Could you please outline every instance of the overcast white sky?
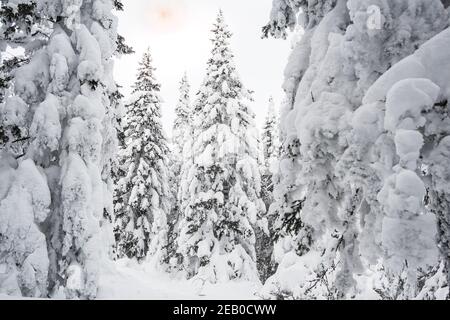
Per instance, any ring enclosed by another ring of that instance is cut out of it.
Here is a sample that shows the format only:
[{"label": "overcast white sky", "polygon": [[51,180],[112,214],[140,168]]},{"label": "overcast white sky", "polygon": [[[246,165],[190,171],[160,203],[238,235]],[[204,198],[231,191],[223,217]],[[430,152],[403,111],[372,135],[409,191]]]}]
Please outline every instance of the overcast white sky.
[{"label": "overcast white sky", "polygon": [[118,83],[124,87],[124,93],[128,94],[135,77],[137,64],[146,48],[150,46],[157,71],[156,75],[162,86],[161,94],[164,101],[162,109],[165,132],[170,136],[178,94],[178,84],[184,72],[188,73],[192,88],[192,101],[205,74],[206,62],[210,53],[210,29],[220,7],[223,12],[233,34],[231,45],[234,52],[237,68],[245,86],[249,89],[255,91],[253,109],[257,116],[258,125],[261,126],[267,109],[268,99],[272,94],[278,106],[283,96],[281,88],[283,77],[283,72],[290,46],[290,41],[267,39],[261,39],[261,27],[267,23],[270,12],[272,0],[124,0],[125,11],[119,14],[119,32],[135,50],[136,54],[124,57],[116,62],[115,76]]}]

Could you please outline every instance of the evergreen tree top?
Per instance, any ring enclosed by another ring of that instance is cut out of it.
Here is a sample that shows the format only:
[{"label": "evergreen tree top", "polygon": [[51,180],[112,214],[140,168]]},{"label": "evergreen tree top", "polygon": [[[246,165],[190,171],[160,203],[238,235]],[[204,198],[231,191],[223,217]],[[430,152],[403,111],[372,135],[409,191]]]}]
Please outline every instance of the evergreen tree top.
[{"label": "evergreen tree top", "polygon": [[[245,90],[240,78],[236,71],[236,67],[234,63],[234,57],[228,41],[233,34],[228,30],[228,26],[225,21],[222,11],[219,11],[215,22],[211,31],[213,35],[211,39],[213,46],[210,57],[207,63],[207,73],[202,85],[200,92],[200,100],[207,99],[213,91],[221,96],[221,98],[226,100],[231,99],[247,98],[251,100],[250,93],[249,91]],[[212,103],[211,99],[208,100]],[[221,99],[212,99],[217,100]]]},{"label": "evergreen tree top", "polygon": [[[194,112],[201,114],[208,114],[202,121],[202,123],[195,123],[196,126],[207,128],[218,123],[229,125],[230,127],[233,117],[237,115],[241,123],[252,123],[254,115],[252,111],[247,107],[246,102],[252,100],[251,93],[244,86],[237,72],[234,62],[234,57],[228,41],[232,35],[229,30],[221,11],[219,11],[212,29],[212,42],[213,46],[210,57],[207,63],[207,71],[195,103]],[[196,121],[196,117],[194,117],[194,122]]]},{"label": "evergreen tree top", "polygon": [[190,103],[189,102],[189,94],[191,86],[190,86],[188,78],[187,73],[185,72],[179,84],[179,89],[180,93],[179,102],[185,103],[186,102]]},{"label": "evergreen tree top", "polygon": [[[226,24],[224,16],[222,10],[219,10],[215,23],[213,25],[213,29],[211,30],[215,35],[219,35],[223,37],[222,39],[228,39],[232,37],[232,34],[227,24]],[[216,38],[211,41],[217,40],[217,38]]]},{"label": "evergreen tree top", "polygon": [[269,99],[269,103],[267,117],[268,118],[270,119],[271,118],[275,115],[275,105],[274,101],[273,96],[270,96]]},{"label": "evergreen tree top", "polygon": [[270,96],[269,101],[267,113],[265,119],[264,129],[266,130],[270,130],[272,129],[271,127],[277,122],[278,116],[278,115],[275,109],[275,104],[274,100],[272,96]]},{"label": "evergreen tree top", "polygon": [[229,30],[224,18],[222,11],[219,11],[215,22],[211,31],[213,35],[211,40],[213,45],[212,56],[208,63],[210,65],[219,65],[222,63],[231,62],[234,57],[229,46],[229,40],[232,36],[232,34]]},{"label": "evergreen tree top", "polygon": [[144,91],[148,92],[153,91],[160,91],[160,85],[157,81],[154,74],[156,69],[153,65],[153,60],[151,54],[150,49],[148,49],[144,52],[142,60],[139,62],[137,74],[137,79],[133,87],[133,93]]},{"label": "evergreen tree top", "polygon": [[190,86],[188,78],[185,72],[179,84],[179,90],[180,94],[178,100],[175,110],[176,118],[174,122],[173,127],[174,132],[180,129],[189,121],[190,111]]},{"label": "evergreen tree top", "polygon": [[179,90],[180,94],[178,100],[178,102],[176,107],[176,112],[178,112],[177,110],[179,109],[183,109],[183,110],[188,108],[190,103],[190,89],[191,87],[186,73],[184,73],[182,78],[179,84]]}]

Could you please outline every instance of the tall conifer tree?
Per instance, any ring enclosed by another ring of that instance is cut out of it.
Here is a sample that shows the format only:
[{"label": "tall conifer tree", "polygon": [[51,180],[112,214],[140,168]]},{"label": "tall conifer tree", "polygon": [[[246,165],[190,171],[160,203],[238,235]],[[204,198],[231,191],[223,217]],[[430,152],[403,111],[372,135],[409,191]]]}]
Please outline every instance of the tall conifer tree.
[{"label": "tall conifer tree", "polygon": [[155,69],[152,64],[151,53],[147,51],[140,62],[131,100],[126,106],[126,117],[124,127],[124,134],[125,148],[120,151],[120,156],[123,160],[123,167],[126,174],[119,181],[116,193],[116,237],[119,256],[125,256],[142,260],[151,255],[160,263],[165,259],[167,243],[167,217],[169,206],[167,202],[169,198],[167,163],[168,150],[166,138],[163,132],[161,124],[161,100],[159,96],[160,85],[155,78]]},{"label": "tall conifer tree", "polygon": [[229,44],[231,34],[220,11],[213,28],[212,53],[208,62],[207,73],[195,104],[194,109],[192,156],[193,160],[187,178],[182,184],[189,185],[183,189],[188,190],[186,199],[187,203],[183,218],[180,225],[179,250],[184,259],[185,266],[190,276],[197,275],[203,279],[212,282],[237,278],[257,280],[254,226],[263,224],[261,217],[265,211],[264,205],[261,199],[261,180],[258,165],[258,144],[253,112],[248,107],[247,102],[250,97],[237,74]]}]

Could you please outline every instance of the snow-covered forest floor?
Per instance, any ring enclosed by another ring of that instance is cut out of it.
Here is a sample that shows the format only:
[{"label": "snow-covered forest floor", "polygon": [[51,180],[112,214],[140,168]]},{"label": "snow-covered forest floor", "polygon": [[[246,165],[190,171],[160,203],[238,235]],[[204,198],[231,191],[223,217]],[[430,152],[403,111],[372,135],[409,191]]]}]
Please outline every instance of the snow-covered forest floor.
[{"label": "snow-covered forest floor", "polygon": [[186,280],[157,270],[149,263],[139,264],[131,260],[126,259],[122,259],[111,264],[109,269],[105,269],[100,278],[98,299],[108,299],[161,300],[170,299],[189,300],[206,299],[210,300],[225,299],[249,300],[258,298],[255,294],[261,286],[259,283],[254,283],[247,281],[242,281],[213,284],[199,280]]},{"label": "snow-covered forest floor", "polygon": [[[198,279],[185,280],[180,276],[171,275],[163,271],[157,269],[150,263],[138,263],[132,260],[126,259],[122,259],[114,262],[109,262],[108,265],[103,267],[99,280],[99,287],[97,299],[102,300],[202,300],[250,300],[259,299],[256,293],[260,290],[262,284],[248,281],[225,282],[214,284]],[[0,300],[31,299],[29,298],[0,294]]]}]

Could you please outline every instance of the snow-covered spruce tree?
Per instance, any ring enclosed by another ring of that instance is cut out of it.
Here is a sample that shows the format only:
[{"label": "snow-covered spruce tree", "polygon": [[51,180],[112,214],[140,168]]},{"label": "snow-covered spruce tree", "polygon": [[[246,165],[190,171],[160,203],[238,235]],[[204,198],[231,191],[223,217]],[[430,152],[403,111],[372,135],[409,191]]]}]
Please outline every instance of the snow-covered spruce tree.
[{"label": "snow-covered spruce tree", "polygon": [[264,201],[267,207],[269,207],[273,200],[272,195],[273,191],[272,170],[277,161],[280,154],[279,118],[275,110],[275,104],[272,97],[269,100],[269,105],[262,132],[262,142],[264,162],[263,175],[263,187]]},{"label": "snow-covered spruce tree", "polygon": [[[114,128],[116,129],[117,145],[115,156],[112,160],[111,167],[111,178],[113,186],[113,209],[111,213],[107,211],[107,219],[114,224],[116,219],[115,214],[115,208],[123,205],[123,199],[121,195],[117,190],[116,186],[118,185],[121,178],[125,177],[126,173],[126,168],[124,162],[125,158],[118,156],[119,151],[125,149],[125,115],[124,96],[120,90],[120,86],[116,84],[117,90],[112,93],[110,97],[114,112],[111,120]],[[117,52],[120,55],[134,53],[133,49],[124,44],[123,40],[119,40],[122,44],[118,43]],[[115,240],[113,246],[113,250],[112,254],[113,258],[117,258],[119,254],[117,251],[117,241],[116,234],[113,230]]]},{"label": "snow-covered spruce tree", "polygon": [[179,268],[176,250],[176,241],[179,232],[178,223],[182,214],[182,200],[180,186],[182,178],[183,165],[187,165],[189,161],[189,157],[185,157],[184,151],[185,147],[189,142],[191,138],[192,116],[192,110],[190,102],[190,86],[186,72],[182,78],[179,85],[179,95],[177,104],[175,110],[175,119],[173,125],[173,130],[172,143],[173,149],[171,153],[170,178],[170,188],[172,192],[172,204],[170,216],[168,217],[169,231],[169,241],[168,254],[169,260],[173,258],[173,267]]},{"label": "snow-covered spruce tree", "polygon": [[[106,252],[101,230],[104,210],[110,206],[110,197],[107,186],[110,173],[103,171],[112,155],[106,154],[105,137],[109,124],[104,117],[110,110],[110,94],[116,90],[112,76],[113,66],[112,58],[116,50],[117,40],[116,30],[117,20],[112,14],[114,5],[112,0],[79,1],[38,0],[30,3],[34,5],[29,17],[35,16],[46,22],[49,36],[37,41],[32,41],[25,47],[29,53],[30,61],[16,70],[12,80],[15,98],[28,107],[30,120],[30,145],[24,158],[30,169],[32,163],[43,173],[51,195],[48,219],[37,220],[46,236],[49,262],[48,281],[51,296],[56,295],[71,298],[95,298],[97,291],[98,271]],[[28,1],[6,1],[14,6]]]},{"label": "snow-covered spruce tree", "polygon": [[[382,146],[382,138],[378,139],[379,125],[370,126],[380,115],[376,112],[369,118],[353,111],[358,111],[367,90],[379,76],[404,57],[410,54],[424,42],[447,26],[448,18],[440,1],[345,1],[303,1],[289,2],[275,0],[271,19],[281,19],[288,5],[293,13],[301,9],[300,22],[305,26],[305,33],[292,52],[285,75],[286,105],[282,113],[281,126],[284,143],[275,193],[276,202],[272,208],[280,217],[275,228],[280,237],[274,254],[280,265],[277,274],[269,280],[264,291],[277,295],[294,297],[349,298],[359,294],[355,277],[362,273],[363,261],[367,266],[374,263],[370,258],[383,251],[381,236],[381,221],[384,210],[377,196],[384,184],[383,170],[374,161],[373,153],[365,149],[376,141]],[[369,8],[372,4],[380,8],[380,25],[367,23],[372,17]],[[272,21],[265,30],[270,34],[280,35]],[[298,282],[289,277],[293,272],[299,275]],[[365,231],[363,237],[359,232],[360,223]],[[359,137],[353,127],[359,128]],[[301,274],[314,275],[305,278]]]},{"label": "snow-covered spruce tree", "polygon": [[176,250],[175,255],[176,259],[171,260],[173,264],[176,264],[177,268],[185,272],[189,270],[185,268],[183,261],[183,255],[180,250],[178,250],[180,231],[181,233],[181,224],[184,219],[186,210],[190,207],[191,197],[190,181],[192,181],[191,170],[193,168],[195,159],[194,150],[194,144],[196,140],[194,133],[194,109],[191,105],[191,113],[189,125],[186,128],[184,145],[182,151],[182,157],[183,161],[180,168],[180,173],[177,181],[178,185],[177,196],[177,202],[179,215],[176,228],[174,232],[177,236],[175,245]]},{"label": "snow-covered spruce tree", "polygon": [[[167,272],[180,271],[181,267],[179,263],[179,255],[177,252],[178,225],[181,216],[180,211],[180,202],[178,197],[179,193],[178,190],[180,179],[180,175],[175,175],[173,170],[181,168],[180,163],[176,163],[179,158],[179,155],[175,155],[171,150],[167,155],[168,177],[167,175],[169,191],[168,196],[166,200],[169,205],[167,216],[167,242],[166,253],[163,262],[167,267]],[[169,144],[169,149],[173,146]]]},{"label": "snow-covered spruce tree", "polygon": [[[121,86],[116,83],[116,89],[109,93],[110,104],[111,106],[106,115],[104,121],[106,121],[103,145],[103,153],[110,156],[104,162],[103,175],[111,175],[107,180],[108,195],[112,197],[108,202],[109,205],[104,209],[104,219],[103,232],[109,247],[109,256],[113,259],[117,258],[116,243],[114,235],[114,225],[115,219],[114,212],[114,208],[116,200],[115,195],[115,187],[120,179],[124,175],[123,163],[122,159],[118,156],[119,149],[124,147],[124,130],[123,126],[124,110],[124,96],[121,91]],[[134,54],[133,48],[126,44],[124,36],[117,35],[115,56],[118,57],[125,55]],[[117,11],[124,11],[123,5],[120,1],[116,0],[113,5]]]},{"label": "snow-covered spruce tree", "polygon": [[[274,195],[276,201],[271,207],[271,213],[278,217],[274,228],[276,241],[274,253],[275,262],[279,263],[278,272],[267,281],[263,294],[267,292],[271,295],[281,298],[327,298],[336,293],[328,291],[328,277],[325,273],[334,269],[333,242],[335,236],[334,232],[339,223],[335,217],[337,205],[337,193],[334,176],[329,170],[334,153],[340,153],[339,132],[335,128],[342,127],[340,118],[344,117],[347,110],[345,98],[331,94],[323,96],[324,101],[318,102],[321,93],[310,92],[308,88],[318,75],[326,72],[319,64],[329,64],[336,56],[336,50],[329,50],[323,45],[335,48],[337,37],[329,39],[335,43],[329,44],[327,34],[332,31],[337,32],[348,24],[345,12],[345,2],[333,8],[335,1],[320,2],[317,7],[309,8],[307,2],[301,1],[293,9],[298,10],[300,6],[304,13],[305,33],[298,44],[294,47],[285,75],[286,79],[284,86],[286,97],[282,112],[281,125],[283,140],[283,147]],[[296,121],[300,120],[296,106],[302,99],[309,104],[316,103],[311,109],[316,112],[306,121],[308,129],[301,131],[296,129]],[[328,120],[326,106],[335,113],[335,118]],[[334,77],[336,70],[332,69],[327,72],[330,78]],[[329,16],[322,27],[320,21],[322,16]],[[320,127],[330,132],[322,135]],[[281,16],[272,12],[272,17],[276,18]],[[281,3],[274,1],[274,9]],[[293,273],[297,274],[298,280],[292,278]],[[329,83],[338,86],[343,83]],[[310,67],[313,63],[318,68]],[[314,127],[319,131],[313,133]],[[295,100],[296,95],[300,101]],[[309,275],[305,280],[304,275]]]},{"label": "snow-covered spruce tree", "polygon": [[[347,244],[350,239],[356,239],[351,247],[353,252],[346,251],[347,256],[362,255],[367,264],[375,265],[384,251],[383,240],[383,218],[385,209],[380,202],[378,195],[383,187],[386,172],[380,169],[383,162],[396,154],[394,141],[384,134],[384,126],[378,121],[384,117],[380,110],[380,103],[375,101],[372,106],[366,106],[363,97],[377,78],[404,57],[414,52],[416,48],[448,25],[448,17],[439,1],[427,2],[422,1],[389,3],[370,1],[348,1],[347,5],[352,23],[348,27],[344,36],[342,52],[344,59],[344,72],[356,80],[356,89],[348,96],[356,110],[353,114],[351,121],[352,128],[348,137],[349,145],[340,159],[336,168],[337,175],[342,181],[344,188],[353,192],[345,198],[345,206],[349,208],[348,212],[356,212],[348,217],[354,221],[364,221],[361,234],[349,224],[344,239]],[[346,267],[342,269],[339,280],[343,284],[348,283],[351,278],[350,274],[361,271],[360,262],[352,263],[346,258]],[[389,269],[382,265],[382,278],[391,273]],[[394,277],[401,278],[404,273],[400,267]],[[407,33],[403,32],[404,28],[411,30]],[[390,282],[403,282],[391,279]]]},{"label": "snow-covered spruce tree", "polygon": [[[388,277],[388,286],[378,291],[382,297],[412,298],[424,283],[423,277],[427,272],[427,266],[432,260],[427,252],[432,251],[430,241],[434,237],[430,227],[432,220],[430,216],[419,214],[428,211],[421,208],[414,213],[411,207],[395,207],[387,194],[391,193],[400,194],[409,192],[398,190],[400,183],[408,175],[404,172],[395,179],[394,174],[387,180],[386,173],[399,173],[401,168],[414,171],[418,177],[422,176],[423,165],[421,159],[415,168],[412,154],[408,156],[411,160],[408,164],[395,158],[403,157],[405,138],[411,149],[418,142],[417,133],[397,132],[393,125],[386,125],[389,114],[384,112],[388,104],[391,110],[398,109],[407,96],[422,96],[413,90],[408,94],[400,93],[402,97],[383,105],[383,101],[392,99],[378,94],[376,98],[371,97],[389,76],[383,76],[373,85],[375,79],[392,65],[402,65],[398,61],[410,54],[427,40],[448,27],[448,15],[439,1],[427,2],[421,1],[392,3],[387,7],[379,3],[384,32],[369,29],[365,34],[358,31],[368,23],[363,18],[358,22],[357,16],[369,8],[356,1],[351,1],[348,5],[355,24],[347,29],[344,53],[358,78],[358,89],[354,98],[365,95],[359,108],[355,112],[352,121],[352,131],[349,138],[351,142],[340,162],[339,171],[348,173],[342,175],[356,189],[362,191],[360,214],[364,222],[360,238],[360,253],[372,264],[376,263],[380,256],[384,256],[382,277]],[[412,237],[414,241],[408,240],[409,248],[403,252],[398,245],[401,240],[415,233],[428,234],[425,238]],[[417,260],[413,255],[414,247],[423,249],[423,259]],[[410,222],[395,220],[399,217],[391,210],[403,210],[408,212],[399,214],[404,220],[408,215]],[[392,257],[397,254],[403,257],[403,261],[393,268]],[[420,194],[410,195],[411,204],[413,197],[418,199],[419,207],[423,203]],[[392,282],[401,284],[401,291],[393,287]],[[409,26],[409,33],[403,33],[405,26]],[[417,193],[420,189],[420,184],[415,184]],[[409,109],[414,109],[415,102],[410,104]],[[398,182],[397,187],[393,187],[393,180]],[[401,91],[411,90],[404,86]],[[403,227],[395,226],[396,221]],[[365,54],[369,49],[372,55]],[[431,269],[439,270],[438,266]],[[392,95],[400,97],[398,93]],[[428,150],[433,149],[427,145]],[[406,251],[411,251],[405,256]],[[410,127],[406,129],[417,129]]]},{"label": "snow-covered spruce tree", "polygon": [[174,145],[174,153],[181,157],[182,155],[185,143],[186,137],[188,135],[189,127],[191,124],[192,116],[192,112],[190,104],[190,86],[186,72],[182,78],[180,82],[179,89],[179,95],[178,102],[175,109],[175,120],[173,126],[173,136],[172,141]]},{"label": "snow-covered spruce tree", "polygon": [[[171,170],[176,179],[176,183],[173,188],[177,190],[177,194],[180,187],[182,165],[189,160],[185,158],[184,150],[186,145],[191,138],[192,116],[192,109],[190,103],[190,85],[186,74],[185,73],[180,82],[178,102],[175,109],[175,118],[173,126],[173,135],[172,139],[174,164]],[[180,207],[179,198],[177,201],[175,208],[179,213]]]},{"label": "snow-covered spruce tree", "polygon": [[116,130],[117,143],[115,156],[112,160],[111,167],[111,179],[113,192],[112,193],[113,197],[112,206],[112,212],[107,211],[105,214],[106,218],[112,225],[112,234],[114,239],[110,253],[113,259],[117,259],[120,254],[117,249],[117,232],[115,231],[116,213],[116,208],[123,205],[123,199],[117,187],[121,178],[125,177],[126,174],[125,159],[119,156],[119,152],[125,149],[125,135],[124,131],[125,117],[124,97],[119,88],[111,96],[112,106],[115,106],[115,117],[112,118],[113,125]]},{"label": "snow-covered spruce tree", "polygon": [[229,45],[230,34],[221,11],[214,24],[212,41],[213,47],[211,57],[208,61],[207,73],[194,107],[194,124],[193,163],[190,169],[187,182],[183,180],[184,190],[189,190],[188,201],[180,226],[179,251],[183,258],[184,265],[190,277],[195,276],[204,281],[216,282],[232,279],[241,279],[258,280],[258,273],[256,267],[255,244],[255,233],[254,229],[257,225],[264,226],[265,219],[261,218],[265,211],[264,204],[261,198],[261,184],[258,163],[258,145],[256,129],[254,123],[254,115],[245,103],[249,96],[238,77]]},{"label": "snow-covered spruce tree", "polygon": [[158,264],[165,260],[167,241],[167,216],[169,208],[168,200],[170,191],[168,185],[167,158],[169,152],[161,124],[161,100],[159,96],[160,84],[156,81],[150,52],[146,50],[139,65],[131,100],[126,106],[126,118],[124,126],[124,133],[125,149],[120,151],[120,156],[123,160],[124,176],[118,183],[117,198],[122,200],[116,203],[116,236],[119,256],[126,256],[141,261],[148,257]]},{"label": "snow-covered spruce tree", "polygon": [[[261,141],[263,162],[261,170],[262,178],[262,198],[265,204],[267,211],[273,202],[273,170],[276,166],[280,152],[279,121],[278,113],[275,110],[275,104],[272,97],[270,97],[268,109],[263,128]],[[272,261],[273,248],[272,239],[274,235],[272,231],[276,217],[273,215],[267,215],[269,234],[256,230],[257,242],[256,248],[258,264],[257,262],[260,277],[263,282],[274,273],[275,267]]]}]

